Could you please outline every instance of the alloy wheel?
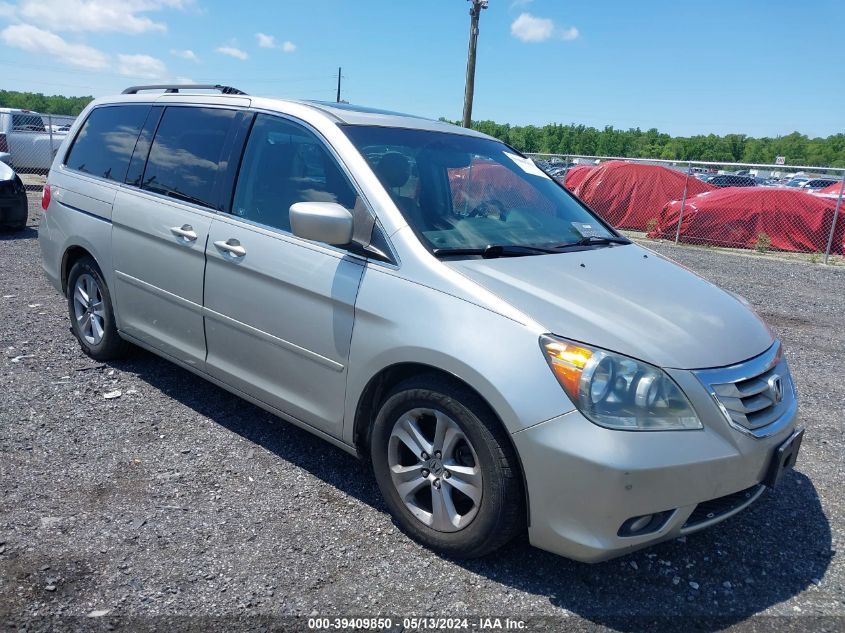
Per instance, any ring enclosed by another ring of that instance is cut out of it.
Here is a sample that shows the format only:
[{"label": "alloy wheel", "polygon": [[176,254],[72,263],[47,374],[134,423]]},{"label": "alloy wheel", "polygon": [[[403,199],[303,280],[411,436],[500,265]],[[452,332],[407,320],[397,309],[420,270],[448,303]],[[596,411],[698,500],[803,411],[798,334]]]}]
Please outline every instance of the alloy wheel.
[{"label": "alloy wheel", "polygon": [[76,325],[81,336],[91,345],[98,345],[103,339],[105,328],[105,308],[101,289],[93,276],[88,273],[84,273],[77,278],[73,291],[73,306]]},{"label": "alloy wheel", "polygon": [[415,408],[398,417],[391,432],[388,445],[388,461],[392,482],[406,508],[419,520],[432,529],[442,532],[456,532],[468,526],[478,513],[482,496],[482,471],[476,451],[458,424],[448,414],[429,408]]}]

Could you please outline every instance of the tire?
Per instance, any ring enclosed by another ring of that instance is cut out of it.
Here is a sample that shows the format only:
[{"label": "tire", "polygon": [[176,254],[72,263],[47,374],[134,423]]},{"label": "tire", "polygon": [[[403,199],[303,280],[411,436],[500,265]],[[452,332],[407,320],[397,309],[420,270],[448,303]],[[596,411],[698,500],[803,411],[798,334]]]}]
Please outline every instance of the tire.
[{"label": "tire", "polygon": [[[131,345],[119,336],[116,326],[109,289],[95,261],[90,256],[85,256],[74,263],[68,277],[67,290],[68,308],[72,331],[84,353],[95,360],[102,361],[116,360],[125,357],[131,349]],[[92,295],[95,301],[86,303],[85,298]],[[83,294],[78,294],[78,285]]]},{"label": "tire", "polygon": [[[375,477],[389,509],[400,528],[408,535],[435,551],[456,558],[476,558],[488,554],[502,546],[523,530],[525,523],[525,499],[517,458],[504,429],[483,401],[472,392],[436,375],[430,375],[403,382],[389,393],[381,406],[371,431],[370,454]],[[429,456],[416,455],[412,447]],[[443,453],[429,454],[441,448]],[[416,431],[409,430],[413,421]]]}]

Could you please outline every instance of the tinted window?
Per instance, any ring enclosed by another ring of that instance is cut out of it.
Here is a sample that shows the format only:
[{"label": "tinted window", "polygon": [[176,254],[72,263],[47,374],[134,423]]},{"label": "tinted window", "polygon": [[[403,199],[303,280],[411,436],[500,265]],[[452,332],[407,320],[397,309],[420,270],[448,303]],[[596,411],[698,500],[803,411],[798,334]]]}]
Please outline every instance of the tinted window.
[{"label": "tinted window", "polygon": [[213,108],[170,107],[165,110],[151,147],[142,185],[144,189],[196,204],[213,207],[215,179],[219,169],[222,149],[236,111]]},{"label": "tinted window", "polygon": [[164,108],[156,106],[150,109],[143,127],[137,140],[135,146],[126,176],[125,181],[129,185],[140,187],[153,136],[157,127]]},{"label": "tinted window", "polygon": [[82,172],[120,182],[124,180],[129,162],[140,129],[143,124],[150,105],[131,105],[95,108],[91,113],[81,128],[64,163],[69,167]]},{"label": "tinted window", "polygon": [[306,128],[281,118],[264,115],[257,115],[244,154],[232,206],[232,213],[240,217],[290,232],[289,209],[294,202],[323,201],[335,202],[352,210],[358,201],[355,191],[333,157],[318,138]]},{"label": "tinted window", "polygon": [[24,114],[12,113],[12,131],[29,131],[42,132],[47,131],[41,116],[34,114]]}]

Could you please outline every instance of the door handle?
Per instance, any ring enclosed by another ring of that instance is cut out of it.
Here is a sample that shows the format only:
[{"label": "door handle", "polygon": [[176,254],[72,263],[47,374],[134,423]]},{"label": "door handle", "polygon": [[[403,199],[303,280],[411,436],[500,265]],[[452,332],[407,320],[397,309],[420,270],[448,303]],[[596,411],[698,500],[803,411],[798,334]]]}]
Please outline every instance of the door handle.
[{"label": "door handle", "polygon": [[171,227],[170,230],[174,235],[183,239],[187,242],[193,242],[197,240],[197,234],[194,230],[192,226],[188,224],[185,224],[180,227]]},{"label": "door handle", "polygon": [[231,238],[225,241],[215,241],[214,244],[217,248],[231,255],[231,256],[239,258],[244,256],[246,252],[245,248],[241,246],[240,242],[236,238]]}]

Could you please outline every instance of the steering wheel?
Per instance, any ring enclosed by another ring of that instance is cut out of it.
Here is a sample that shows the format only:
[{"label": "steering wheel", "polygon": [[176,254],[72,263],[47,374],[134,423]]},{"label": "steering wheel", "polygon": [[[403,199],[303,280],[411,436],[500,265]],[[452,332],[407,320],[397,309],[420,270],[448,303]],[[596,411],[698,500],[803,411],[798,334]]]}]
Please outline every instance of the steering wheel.
[{"label": "steering wheel", "polygon": [[507,220],[507,210],[501,202],[497,200],[487,200],[482,202],[470,211],[467,215],[468,218],[477,217],[490,217],[492,211],[498,215],[498,219],[503,222]]}]

